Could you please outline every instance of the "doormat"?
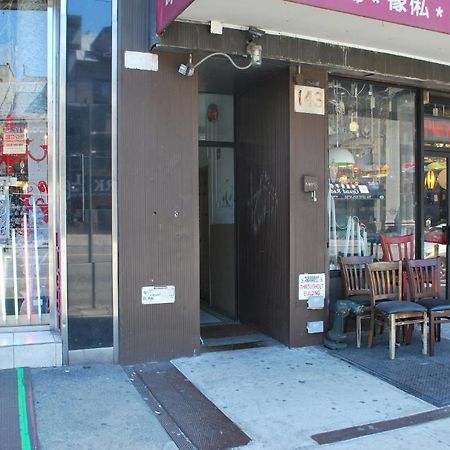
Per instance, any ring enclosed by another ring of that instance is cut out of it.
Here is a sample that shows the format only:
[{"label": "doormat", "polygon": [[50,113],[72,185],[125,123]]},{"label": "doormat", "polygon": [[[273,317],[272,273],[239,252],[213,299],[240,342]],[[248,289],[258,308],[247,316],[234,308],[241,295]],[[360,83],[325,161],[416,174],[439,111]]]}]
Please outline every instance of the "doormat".
[{"label": "doormat", "polygon": [[[246,445],[252,440],[245,433],[208,399],[174,366],[170,363],[150,363],[133,366],[135,376],[139,378],[151,395],[156,401],[156,413],[164,427],[180,448],[193,448],[204,450],[218,450],[238,447]],[[185,441],[181,447],[177,442],[183,436]],[[174,425],[179,429],[179,433],[174,432]],[[172,420],[172,424],[168,423],[168,418]]]},{"label": "doormat", "polygon": [[18,368],[14,369],[0,370],[0,433],[1,441],[0,448],[4,448],[10,450],[35,449],[39,449],[32,394],[31,379],[31,374],[29,369]]},{"label": "doormat", "polygon": [[389,360],[388,332],[382,336],[376,335],[372,349],[363,346],[367,344],[367,340],[363,340],[362,347],[358,349],[354,344],[342,350],[328,350],[330,354],[355,366],[379,378],[404,391],[437,407],[442,407],[450,405],[450,341],[445,338],[435,344],[435,356],[421,355],[421,342],[419,334],[415,334],[411,345],[402,345],[396,349],[396,356],[394,360]]}]

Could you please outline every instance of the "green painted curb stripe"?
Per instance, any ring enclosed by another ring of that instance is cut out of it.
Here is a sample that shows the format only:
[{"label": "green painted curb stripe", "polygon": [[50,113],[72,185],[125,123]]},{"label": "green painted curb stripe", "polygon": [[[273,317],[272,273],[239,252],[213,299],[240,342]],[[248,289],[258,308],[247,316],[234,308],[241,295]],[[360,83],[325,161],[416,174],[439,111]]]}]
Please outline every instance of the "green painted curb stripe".
[{"label": "green painted curb stripe", "polygon": [[27,408],[26,395],[26,391],[24,381],[24,377],[23,368],[17,368],[18,397],[19,422],[20,426],[20,434],[21,438],[22,450],[31,450],[31,441],[29,433],[28,415]]}]

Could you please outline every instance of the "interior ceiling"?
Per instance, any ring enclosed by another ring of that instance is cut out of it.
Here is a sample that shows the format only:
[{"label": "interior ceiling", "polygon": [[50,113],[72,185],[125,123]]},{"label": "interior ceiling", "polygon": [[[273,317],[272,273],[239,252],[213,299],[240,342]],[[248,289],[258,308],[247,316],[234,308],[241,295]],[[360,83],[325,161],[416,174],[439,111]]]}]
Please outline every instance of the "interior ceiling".
[{"label": "interior ceiling", "polygon": [[450,66],[450,35],[390,23],[293,3],[280,0],[196,0],[181,14],[180,19],[206,23],[215,20],[234,26],[243,27],[254,26],[271,33],[291,35],[307,39],[324,41],[346,46],[363,48],[406,56],[444,64]]}]

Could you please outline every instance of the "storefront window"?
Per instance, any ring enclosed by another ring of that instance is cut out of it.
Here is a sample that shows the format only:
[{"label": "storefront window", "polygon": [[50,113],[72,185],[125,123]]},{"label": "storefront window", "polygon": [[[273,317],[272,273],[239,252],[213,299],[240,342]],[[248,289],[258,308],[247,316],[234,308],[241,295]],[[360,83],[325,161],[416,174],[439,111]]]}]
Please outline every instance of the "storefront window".
[{"label": "storefront window", "polygon": [[49,324],[51,304],[49,297],[48,243],[48,120],[47,97],[48,80],[47,65],[47,32],[48,26],[47,1],[0,1],[0,187],[0,326],[8,326],[38,324]]},{"label": "storefront window", "polygon": [[381,258],[379,234],[402,235],[415,233],[415,111],[416,95],[414,90],[353,80],[334,79],[330,81],[328,93],[329,143],[329,192],[328,201],[330,270],[338,269],[338,256],[372,255],[376,259]]}]

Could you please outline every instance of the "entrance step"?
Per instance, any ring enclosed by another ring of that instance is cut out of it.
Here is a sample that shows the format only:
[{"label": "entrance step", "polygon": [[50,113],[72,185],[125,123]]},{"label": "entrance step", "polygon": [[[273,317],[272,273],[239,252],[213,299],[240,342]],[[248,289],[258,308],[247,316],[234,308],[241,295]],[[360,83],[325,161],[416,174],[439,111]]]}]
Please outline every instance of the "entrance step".
[{"label": "entrance step", "polygon": [[227,324],[214,324],[202,325],[200,330],[201,340],[201,352],[220,351],[266,346],[278,345],[279,342],[253,328],[240,323],[231,323]]},{"label": "entrance step", "polygon": [[17,332],[0,332],[0,369],[7,369],[19,367],[54,367],[62,365],[62,341],[59,333],[51,330],[37,331],[28,330]]}]

